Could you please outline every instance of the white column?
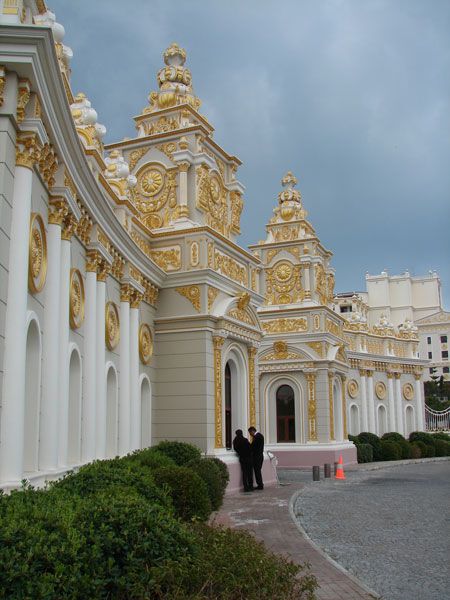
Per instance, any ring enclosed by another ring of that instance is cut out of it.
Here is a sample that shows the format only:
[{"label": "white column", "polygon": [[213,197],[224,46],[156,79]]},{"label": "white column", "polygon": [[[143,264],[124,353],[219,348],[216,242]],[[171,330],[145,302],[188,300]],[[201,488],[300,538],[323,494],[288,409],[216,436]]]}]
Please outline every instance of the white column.
[{"label": "white column", "polygon": [[97,275],[97,296],[96,300],[97,306],[96,330],[97,328],[96,343],[96,369],[97,373],[96,390],[96,458],[101,459],[106,458],[106,390],[105,357],[105,306],[106,280],[109,269],[106,264],[102,262]]},{"label": "white column", "polygon": [[421,379],[421,375],[415,373],[415,389],[416,401],[417,423],[417,431],[425,431],[424,414],[424,406],[422,390],[423,392],[423,385]]},{"label": "white column", "polygon": [[0,482],[21,482],[23,471],[25,392],[26,326],[28,279],[28,259],[33,163],[31,155],[21,152],[19,147],[17,152],[12,205],[11,236],[9,250],[9,267],[7,301],[5,327],[4,374],[2,394],[0,452]]},{"label": "white column", "polygon": [[395,403],[394,391],[393,380],[393,376],[392,372],[387,374],[388,380],[389,416],[389,431],[392,432],[397,431],[396,426]]},{"label": "white column", "polygon": [[179,195],[180,217],[185,218],[189,216],[188,201],[188,187],[187,172],[190,166],[189,162],[182,162],[178,164],[179,172]]},{"label": "white column", "polygon": [[120,343],[119,350],[120,354],[119,365],[119,454],[123,455],[130,451],[130,346],[130,287],[124,284],[121,288],[120,319]]},{"label": "white column", "polygon": [[71,240],[74,222],[73,217],[69,216],[62,229],[61,250],[60,281],[60,304],[59,349],[59,396],[58,419],[58,464],[61,468],[67,465],[68,455],[68,415],[69,393],[69,316],[71,249]]},{"label": "white column", "polygon": [[58,421],[59,391],[60,339],[59,327],[60,323],[60,288],[61,266],[61,229],[62,221],[67,212],[67,205],[62,201],[58,201],[49,207],[48,242],[48,267],[45,294],[42,370],[42,391],[39,429],[40,433],[39,450],[39,470],[56,470],[58,463]]},{"label": "white column", "polygon": [[394,373],[395,381],[395,394],[396,416],[396,431],[404,436],[403,411],[403,405],[400,379],[401,375],[400,373]]},{"label": "white column", "polygon": [[85,317],[84,325],[83,390],[82,415],[82,461],[87,462],[93,460],[95,456],[96,414],[96,381],[97,377],[96,360],[96,341],[97,333],[96,329],[97,303],[97,272],[98,258],[97,253],[88,253],[86,264]]},{"label": "white column", "polygon": [[360,370],[361,386],[361,402],[362,424],[362,431],[366,432],[369,431],[368,416],[367,391],[366,374],[366,370]]},{"label": "white column", "polygon": [[377,434],[376,428],[375,409],[374,394],[373,375],[373,371],[367,371],[367,382],[368,392],[367,396],[368,398],[367,402],[368,406],[368,431]]},{"label": "white column", "polygon": [[305,299],[310,299],[311,297],[311,291],[310,270],[310,263],[305,263],[303,272],[304,274],[304,281]]},{"label": "white column", "polygon": [[131,304],[130,317],[130,377],[131,423],[131,438],[130,443],[132,451],[140,447],[140,401],[139,378],[139,342],[138,338],[139,332],[139,305],[142,298],[141,294],[134,294]]}]

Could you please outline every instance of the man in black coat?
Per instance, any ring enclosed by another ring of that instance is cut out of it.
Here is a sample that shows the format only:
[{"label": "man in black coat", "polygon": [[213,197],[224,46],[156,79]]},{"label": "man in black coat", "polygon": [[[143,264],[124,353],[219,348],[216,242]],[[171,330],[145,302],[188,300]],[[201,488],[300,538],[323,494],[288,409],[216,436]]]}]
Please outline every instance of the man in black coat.
[{"label": "man in black coat", "polygon": [[243,436],[243,431],[239,429],[235,431],[236,436],[233,441],[233,447],[236,453],[238,454],[243,477],[244,492],[249,492],[253,490],[253,474],[252,455],[250,442]]},{"label": "man in black coat", "polygon": [[248,430],[252,440],[251,445],[253,468],[255,474],[255,478],[257,485],[257,489],[260,490],[264,489],[261,470],[263,465],[264,457],[264,436],[259,432],[257,432],[256,428],[252,426]]}]

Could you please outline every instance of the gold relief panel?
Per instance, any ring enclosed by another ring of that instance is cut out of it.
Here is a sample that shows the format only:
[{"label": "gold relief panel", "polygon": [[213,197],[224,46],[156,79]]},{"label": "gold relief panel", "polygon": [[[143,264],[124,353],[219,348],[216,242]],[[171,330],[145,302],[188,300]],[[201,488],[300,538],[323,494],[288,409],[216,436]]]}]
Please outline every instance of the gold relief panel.
[{"label": "gold relief panel", "polygon": [[325,354],[324,349],[323,343],[320,341],[315,341],[311,342],[307,342],[307,346],[308,346],[322,358],[323,358]]},{"label": "gold relief panel", "polygon": [[313,318],[313,322],[314,330],[316,330],[316,331],[321,329],[320,316],[317,314],[315,314]]},{"label": "gold relief panel", "polygon": [[201,298],[200,287],[197,285],[187,286],[179,287],[175,288],[178,293],[188,299],[191,303],[197,312],[200,312],[201,308]]},{"label": "gold relief panel", "polygon": [[118,309],[115,303],[110,301],[106,303],[105,312],[105,340],[107,347],[110,351],[114,350],[117,346],[119,342],[120,336],[120,322]]},{"label": "gold relief panel", "polygon": [[145,323],[140,325],[139,330],[139,354],[141,362],[145,365],[148,365],[153,354],[153,339],[152,335],[151,330],[148,324]]},{"label": "gold relief panel", "polygon": [[342,337],[342,326],[338,324],[334,321],[332,320],[327,318],[326,321],[326,331],[332,334],[337,337]]},{"label": "gold relief panel", "polygon": [[[196,206],[206,214],[206,224],[226,236],[229,236],[231,227],[228,203],[227,198],[228,192],[224,185],[220,175],[210,171],[205,163],[196,169],[197,191]],[[235,200],[237,208],[240,203]],[[237,214],[235,207],[235,215]]]},{"label": "gold relief panel", "polygon": [[217,251],[214,252],[214,270],[239,283],[245,286],[249,285],[248,284],[247,268],[228,256]]},{"label": "gold relief panel", "polygon": [[294,265],[290,262],[286,260],[282,260],[277,263],[271,268],[267,269],[266,284],[266,304],[270,305],[279,304],[288,304],[302,301],[304,297],[304,293],[301,282],[301,265]]},{"label": "gold relief panel", "polygon": [[327,305],[328,301],[328,290],[326,276],[324,268],[322,264],[315,264],[315,290],[319,297],[321,304]]},{"label": "gold relief panel", "polygon": [[272,352],[261,357],[260,361],[266,361],[289,360],[300,360],[304,358],[300,353],[296,352],[290,352],[288,349],[288,344],[284,341],[278,341],[273,343],[273,352]]},{"label": "gold relief panel", "polygon": [[378,381],[375,385],[375,393],[376,395],[379,400],[383,400],[385,399],[387,394],[387,390],[386,386],[383,381]]},{"label": "gold relief panel", "polygon": [[348,381],[347,386],[347,391],[349,396],[353,399],[355,399],[358,395],[359,389],[359,385],[357,381],[353,379],[352,379]]},{"label": "gold relief panel", "polygon": [[280,318],[262,322],[262,327],[265,333],[290,333],[303,332],[308,330],[308,326],[306,318],[294,318],[290,319],[286,318]]},{"label": "gold relief panel", "polygon": [[196,241],[192,241],[190,245],[190,265],[194,267],[198,266],[200,258],[199,257],[199,243]]},{"label": "gold relief panel", "polygon": [[149,249],[149,255],[155,263],[167,272],[179,270],[181,267],[181,246],[174,246],[169,248],[159,249]]},{"label": "gold relief panel", "polygon": [[128,158],[128,162],[130,171],[131,172],[142,157],[146,154],[149,149],[148,147],[143,147],[145,148],[139,148],[131,152]]},{"label": "gold relief panel", "polygon": [[316,373],[307,373],[306,377],[308,388],[308,437],[309,441],[317,441],[318,438],[317,433],[317,413],[316,390]]},{"label": "gold relief panel", "polygon": [[227,316],[228,316],[242,322],[254,327],[258,325],[257,324],[251,314],[244,309],[237,308],[233,308],[227,312]]},{"label": "gold relief panel", "polygon": [[173,161],[173,154],[177,149],[177,144],[174,142],[168,142],[168,143],[157,145],[156,148],[163,153],[169,158],[169,160]]},{"label": "gold relief panel", "polygon": [[176,192],[177,184],[177,168],[167,170],[158,163],[150,163],[142,166],[136,174],[137,180],[137,185],[133,192],[136,207],[141,214],[140,217],[142,222],[151,229],[156,229],[160,227],[168,225],[173,220],[177,218],[177,196]]},{"label": "gold relief panel", "polygon": [[214,355],[214,373],[215,395],[215,447],[220,449],[223,445],[222,416],[222,349],[225,339],[226,338],[215,336],[213,337]]},{"label": "gold relief panel", "polygon": [[28,278],[28,286],[31,293],[39,293],[43,288],[45,284],[47,272],[47,248],[46,233],[43,219],[40,214],[32,213],[30,222],[29,241],[29,255]]},{"label": "gold relief panel", "polygon": [[79,328],[83,324],[85,312],[85,295],[83,278],[80,271],[73,267],[70,272],[69,305],[69,317],[70,327],[74,330]]},{"label": "gold relief panel", "polygon": [[413,400],[414,396],[414,388],[412,384],[410,383],[405,383],[402,390],[405,400],[409,401]]},{"label": "gold relief panel", "polygon": [[236,191],[230,192],[231,214],[231,232],[238,234],[241,233],[240,219],[244,204],[242,198],[241,193]]}]

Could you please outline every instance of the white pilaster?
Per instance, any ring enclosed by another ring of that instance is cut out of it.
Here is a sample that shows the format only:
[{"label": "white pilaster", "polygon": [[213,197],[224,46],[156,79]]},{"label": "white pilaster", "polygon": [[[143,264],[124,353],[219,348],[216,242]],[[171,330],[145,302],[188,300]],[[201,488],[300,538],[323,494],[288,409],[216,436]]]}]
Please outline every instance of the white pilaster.
[{"label": "white pilaster", "polygon": [[32,183],[32,164],[28,167],[17,165],[15,171],[12,211],[7,302],[5,330],[4,372],[2,395],[1,421],[0,482],[21,482],[23,471],[25,388],[26,330],[28,263],[28,242],[30,221]]},{"label": "white pilaster", "polygon": [[87,462],[95,459],[96,411],[96,382],[97,378],[96,359],[96,342],[97,332],[96,328],[97,304],[97,273],[98,257],[96,253],[88,253],[86,265],[85,315],[84,328],[84,364],[82,418],[82,461]]},{"label": "white pilaster", "polygon": [[368,423],[369,431],[375,434],[377,433],[376,428],[375,409],[374,394],[373,375],[373,371],[367,371],[367,393],[368,415]]},{"label": "white pilaster", "polygon": [[61,267],[61,227],[62,221],[67,212],[67,208],[64,202],[59,201],[49,207],[49,220],[47,236],[48,252],[48,267],[45,294],[43,347],[42,370],[42,389],[40,419],[39,470],[55,470],[58,465],[58,436],[59,376],[58,371],[60,364],[60,334],[59,330],[60,320],[60,289]]},{"label": "white pilaster", "polygon": [[119,454],[123,455],[130,451],[130,346],[130,290],[128,286],[122,286],[121,291],[120,316],[120,341],[119,352],[120,350],[119,367],[120,371],[119,375]]},{"label": "white pilaster", "polygon": [[395,394],[396,416],[396,431],[404,436],[403,410],[403,404],[400,379],[401,375],[400,373],[394,373],[395,381]]},{"label": "white pilaster", "polygon": [[310,263],[306,263],[305,262],[303,274],[304,272],[304,284],[305,298],[310,300],[311,296],[311,290],[310,269]]},{"label": "white pilaster", "polygon": [[422,381],[420,375],[415,375],[415,390],[416,402],[417,424],[417,431],[425,431],[424,416],[424,410],[423,393],[422,395],[423,387]]},{"label": "white pilaster", "polygon": [[366,374],[365,370],[361,371],[360,370],[361,390],[361,401],[362,423],[362,430],[365,432],[369,431],[368,416],[367,390]]},{"label": "white pilaster", "polygon": [[103,459],[106,457],[106,396],[105,351],[105,308],[106,278],[107,274],[103,268],[103,264],[97,275],[97,294],[96,303],[97,309],[96,328],[97,332],[96,339],[96,369],[97,373],[96,388],[96,458]]},{"label": "white pilaster", "polygon": [[139,305],[142,298],[140,294],[135,294],[131,302],[130,317],[130,389],[131,411],[130,417],[131,419],[131,436],[130,443],[132,451],[140,447],[140,411],[139,368],[139,342],[138,338],[139,332]]},{"label": "white pilaster", "polygon": [[391,432],[397,431],[396,426],[395,403],[393,377],[392,373],[388,373],[388,391],[389,413],[389,419],[388,430]]}]

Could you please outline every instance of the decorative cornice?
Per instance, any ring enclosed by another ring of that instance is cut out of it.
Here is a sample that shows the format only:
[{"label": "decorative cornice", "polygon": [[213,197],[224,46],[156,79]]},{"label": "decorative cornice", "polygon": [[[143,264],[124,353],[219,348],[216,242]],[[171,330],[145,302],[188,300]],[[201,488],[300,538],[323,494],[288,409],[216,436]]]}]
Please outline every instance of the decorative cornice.
[{"label": "decorative cornice", "polygon": [[32,169],[37,161],[39,160],[39,156],[40,146],[36,134],[31,132],[20,132],[17,137],[16,144],[16,165]]},{"label": "decorative cornice", "polygon": [[178,293],[183,296],[187,298],[191,303],[197,312],[200,312],[201,308],[201,302],[200,287],[197,285],[192,285],[190,286],[184,286],[175,288]]}]

